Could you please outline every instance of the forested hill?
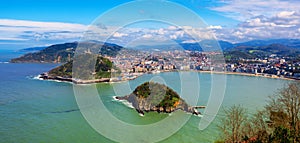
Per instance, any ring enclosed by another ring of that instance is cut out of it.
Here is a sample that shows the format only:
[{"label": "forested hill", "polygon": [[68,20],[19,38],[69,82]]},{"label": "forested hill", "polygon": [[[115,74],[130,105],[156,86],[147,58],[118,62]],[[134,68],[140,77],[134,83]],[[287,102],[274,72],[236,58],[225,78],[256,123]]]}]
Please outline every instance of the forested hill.
[{"label": "forested hill", "polygon": [[129,95],[122,97],[116,97],[116,99],[121,100],[126,100],[133,105],[133,106],[139,113],[144,114],[144,110],[146,112],[153,111],[169,113],[173,112],[177,110],[181,110],[197,115],[201,114],[195,108],[190,106],[173,90],[167,86],[162,84],[151,82],[145,82],[139,86]]},{"label": "forested hill", "polygon": [[[75,67],[75,70],[80,71],[80,74],[83,74],[81,75],[76,75],[75,74],[76,78],[85,79],[89,79],[83,76],[90,75],[91,70],[93,70],[93,67],[92,69],[88,68],[91,67],[95,66],[95,71],[93,71],[95,75],[95,79],[108,78],[110,78],[111,74],[110,72],[113,66],[112,62],[108,59],[101,56],[94,57],[90,55],[84,54],[86,55],[81,55],[81,59],[85,59],[84,60],[80,60],[80,57],[77,57],[75,63],[78,65],[73,68],[74,61],[72,60],[62,65],[50,70],[48,73],[47,78],[51,78],[54,79],[58,77],[67,78],[73,78],[72,75],[77,73],[79,72],[76,72],[72,73],[72,69],[73,71]],[[93,59],[97,59],[95,65],[91,64],[94,62],[91,62]],[[80,62],[84,62],[85,63],[80,63]],[[86,62],[86,61],[90,61],[90,62]]]},{"label": "forested hill", "polygon": [[73,42],[71,43],[57,44],[47,47],[40,51],[26,54],[18,58],[12,59],[11,62],[14,63],[64,63],[72,60],[73,57],[76,49],[78,45],[86,51],[83,51],[88,53],[92,51],[93,52],[92,50],[97,50],[96,52],[99,52],[100,55],[106,56],[113,56],[117,54],[123,47],[119,46],[119,45],[107,43],[97,42],[83,42],[79,44],[78,42]]}]

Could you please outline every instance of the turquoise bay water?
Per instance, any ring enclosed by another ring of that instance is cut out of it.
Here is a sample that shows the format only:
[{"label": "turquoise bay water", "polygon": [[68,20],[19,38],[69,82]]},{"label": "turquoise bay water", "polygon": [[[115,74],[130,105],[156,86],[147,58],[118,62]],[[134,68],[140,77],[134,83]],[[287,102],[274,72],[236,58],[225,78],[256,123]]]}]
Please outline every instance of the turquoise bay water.
[{"label": "turquoise bay water", "polygon": [[[64,142],[68,143],[79,142],[114,142],[97,133],[90,125],[89,125],[81,114],[76,103],[73,91],[73,85],[69,83],[49,81],[44,81],[33,79],[33,77],[56,66],[55,64],[8,64],[0,63],[0,132],[1,142],[7,143],[12,142]],[[227,75],[227,82],[224,100],[222,106],[230,106],[234,104],[240,104],[247,108],[250,113],[262,108],[265,104],[268,95],[272,95],[277,89],[282,87],[288,81],[277,79],[271,79],[259,77],[252,77],[233,75]],[[99,95],[108,110],[120,120],[136,125],[154,123],[167,117],[168,114],[148,113],[143,117],[139,116],[136,111],[119,102],[112,100],[115,95],[113,86],[121,86],[125,83],[115,83],[111,84],[105,83],[97,84]],[[222,113],[220,109],[217,117],[214,121],[206,130],[202,131],[198,130],[198,125],[201,117],[192,116],[186,124],[177,132],[170,137],[162,141],[166,143],[177,142],[212,142],[218,138],[219,134],[216,126]],[[159,77],[165,80],[166,84],[179,93],[181,92],[181,88],[185,88],[189,89],[189,87],[180,87],[178,80],[178,73],[160,73],[162,74],[145,75],[129,82],[132,90],[138,85],[155,77]],[[211,75],[206,73],[189,73],[199,75],[200,83],[200,92],[199,105],[205,105],[210,94],[211,82]],[[125,95],[131,90],[124,90],[122,93]],[[221,75],[214,75],[216,78]]]}]

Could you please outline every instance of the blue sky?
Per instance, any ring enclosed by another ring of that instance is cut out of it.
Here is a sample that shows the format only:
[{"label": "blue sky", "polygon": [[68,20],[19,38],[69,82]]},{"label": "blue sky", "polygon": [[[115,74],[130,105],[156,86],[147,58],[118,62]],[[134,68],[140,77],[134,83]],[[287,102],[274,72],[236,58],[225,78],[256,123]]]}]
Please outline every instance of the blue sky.
[{"label": "blue sky", "polygon": [[[76,23],[85,24],[89,24],[96,18],[100,15],[109,10],[119,5],[124,3],[131,2],[130,0],[71,0],[44,0],[40,1],[36,0],[12,0],[1,2],[0,9],[0,18],[5,19],[15,19],[24,20],[41,21],[50,22],[48,21],[59,22]],[[219,23],[221,19],[221,21],[227,24],[233,25],[238,23],[234,19],[228,18],[218,14],[218,12],[210,10],[207,6],[218,5],[217,3],[213,3],[206,0],[202,1],[179,0],[172,1],[183,5],[199,14],[204,19],[209,23]],[[155,7],[152,8],[155,9]]]},{"label": "blue sky", "polygon": [[[79,0],[44,0],[40,1],[34,0],[10,0],[8,1],[2,1],[0,7],[0,48],[19,48],[41,46],[57,43],[74,41],[79,40],[92,22],[98,17],[104,14],[118,6],[131,1],[125,0]],[[215,36],[219,40],[224,40],[232,42],[241,42],[250,40],[261,39],[291,38],[296,39],[300,39],[300,1],[294,0],[246,0],[248,1],[234,0],[171,0],[175,3],[183,6],[194,12],[206,22],[208,28]],[[157,30],[149,30],[145,25],[144,30],[138,29],[124,30],[124,29],[112,34],[115,40],[124,40],[135,38],[138,36],[146,38],[151,38],[155,35],[161,35],[168,37],[172,40],[177,40],[184,39],[190,42],[192,40],[187,40],[184,34],[178,31],[179,27],[157,27]],[[130,9],[120,13],[114,18],[115,22],[119,19],[126,18],[127,13],[130,13]],[[186,19],[179,13],[170,13],[170,16],[178,15],[178,21]],[[203,29],[196,28],[192,26],[188,28],[197,31],[204,36]],[[156,10],[157,6],[153,5],[149,5],[151,9]],[[168,10],[158,9],[159,11],[167,13]],[[113,29],[113,25],[104,25]],[[114,30],[106,30],[110,32]]]},{"label": "blue sky", "polygon": [[77,23],[84,24],[90,24],[97,16],[106,11],[118,5],[129,1],[125,0],[120,0],[116,1],[106,0],[41,0],[43,1],[35,0],[10,0],[1,2],[0,9],[0,18],[7,19],[15,19],[26,20],[52,22],[50,21],[57,22]]}]

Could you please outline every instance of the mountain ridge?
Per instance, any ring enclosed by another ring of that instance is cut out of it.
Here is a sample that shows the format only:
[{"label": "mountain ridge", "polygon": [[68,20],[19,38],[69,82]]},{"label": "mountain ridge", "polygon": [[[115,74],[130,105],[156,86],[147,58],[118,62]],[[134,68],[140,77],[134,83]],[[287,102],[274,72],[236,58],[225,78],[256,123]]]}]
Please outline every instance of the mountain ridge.
[{"label": "mountain ridge", "polygon": [[113,56],[117,54],[123,47],[115,44],[99,42],[94,41],[90,41],[79,43],[75,41],[76,42],[73,42],[58,44],[51,45],[39,51],[31,53],[28,53],[20,57],[12,59],[11,60],[12,63],[65,63],[71,61],[73,57],[78,46],[80,47],[80,50],[85,50],[87,51],[82,51],[83,53],[86,52],[98,53],[102,55],[106,55]]},{"label": "mountain ridge", "polygon": [[[224,52],[225,58],[228,54],[235,56],[243,55],[250,58],[258,58],[266,56],[270,56],[272,54],[277,54],[283,56],[287,56],[296,57],[300,55],[300,39],[270,39],[268,40],[255,40],[239,43],[232,43],[225,41],[204,40],[200,43],[185,43],[182,41],[178,41],[177,45],[169,45],[145,46],[137,47],[137,50],[147,50],[151,49],[157,51],[161,51],[165,49],[174,50],[179,49],[179,50],[202,51],[206,51],[210,49],[212,50],[220,51],[220,49],[215,48],[219,46]],[[93,53],[98,53],[101,55],[105,55],[112,56],[117,55],[120,50],[125,48],[116,44],[100,42],[98,41],[86,41],[81,43],[75,42],[66,43],[60,44],[55,44],[47,47],[37,52],[32,53],[28,53],[18,58],[12,59],[11,60],[12,63],[65,63],[71,61],[77,47],[78,46],[83,48],[80,50],[89,50]],[[203,50],[201,46],[207,47]],[[101,46],[103,49],[99,50]],[[84,52],[86,51],[79,51]]]}]

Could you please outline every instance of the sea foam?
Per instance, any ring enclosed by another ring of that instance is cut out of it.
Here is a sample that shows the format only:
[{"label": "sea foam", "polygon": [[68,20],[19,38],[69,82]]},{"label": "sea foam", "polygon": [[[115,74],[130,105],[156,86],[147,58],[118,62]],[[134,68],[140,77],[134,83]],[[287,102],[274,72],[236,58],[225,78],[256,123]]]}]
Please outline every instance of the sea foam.
[{"label": "sea foam", "polygon": [[117,101],[122,103],[128,107],[134,109],[133,105],[129,102],[125,100],[118,100],[116,97],[118,96],[113,96],[114,101]]}]

